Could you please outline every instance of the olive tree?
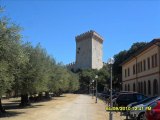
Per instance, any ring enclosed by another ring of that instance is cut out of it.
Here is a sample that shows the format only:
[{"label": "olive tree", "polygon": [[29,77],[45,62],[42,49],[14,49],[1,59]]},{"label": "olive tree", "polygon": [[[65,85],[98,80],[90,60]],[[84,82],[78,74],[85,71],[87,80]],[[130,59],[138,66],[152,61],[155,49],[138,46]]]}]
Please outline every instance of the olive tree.
[{"label": "olive tree", "polygon": [[21,29],[21,28],[10,22],[7,18],[3,17],[1,17],[0,20],[0,67],[1,65],[0,70],[0,111],[3,112],[4,112],[4,110],[1,103],[1,98],[6,92],[11,90],[13,83],[14,83],[17,76],[19,72],[19,67],[27,61],[27,58],[23,53],[22,45],[21,40],[22,37],[20,33]]}]

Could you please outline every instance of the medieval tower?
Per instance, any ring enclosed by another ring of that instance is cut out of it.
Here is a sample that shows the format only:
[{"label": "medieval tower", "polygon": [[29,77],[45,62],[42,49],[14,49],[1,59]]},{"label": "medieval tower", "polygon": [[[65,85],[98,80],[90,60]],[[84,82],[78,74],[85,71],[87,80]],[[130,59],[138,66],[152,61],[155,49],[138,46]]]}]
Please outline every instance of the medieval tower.
[{"label": "medieval tower", "polygon": [[67,67],[70,69],[76,70],[81,69],[89,69],[87,68],[96,69],[101,69],[103,67],[103,63],[102,59],[103,55],[103,39],[99,34],[92,30],[91,30],[87,32],[86,32],[75,37],[76,45],[76,61],[73,63],[68,64]]},{"label": "medieval tower", "polygon": [[76,36],[75,40],[76,38],[76,56],[75,69],[85,69],[89,68],[94,69],[99,69],[103,67],[102,57],[103,53],[102,46],[103,42],[103,38],[94,31],[92,30],[90,31],[89,31],[85,33],[81,34],[77,36]]}]

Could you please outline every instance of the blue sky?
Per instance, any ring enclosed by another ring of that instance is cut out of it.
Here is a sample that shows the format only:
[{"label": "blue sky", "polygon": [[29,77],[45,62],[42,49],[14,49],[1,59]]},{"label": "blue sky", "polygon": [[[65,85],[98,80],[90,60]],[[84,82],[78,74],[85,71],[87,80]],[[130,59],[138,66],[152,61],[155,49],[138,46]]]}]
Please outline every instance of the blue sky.
[{"label": "blue sky", "polygon": [[104,54],[103,57],[103,61],[107,61],[107,59],[122,50],[127,49],[135,42],[139,42],[144,41],[148,42],[155,38],[160,37],[160,1],[156,0],[80,0],[43,0],[0,0],[0,4],[5,7],[5,14],[9,17],[15,22],[19,25],[24,28],[23,33],[25,41],[29,41],[34,45],[41,42],[42,47],[46,49],[50,55],[52,55],[58,62],[62,62],[65,64],[75,61],[75,36],[82,33],[92,29],[99,33],[104,39],[103,50]]}]

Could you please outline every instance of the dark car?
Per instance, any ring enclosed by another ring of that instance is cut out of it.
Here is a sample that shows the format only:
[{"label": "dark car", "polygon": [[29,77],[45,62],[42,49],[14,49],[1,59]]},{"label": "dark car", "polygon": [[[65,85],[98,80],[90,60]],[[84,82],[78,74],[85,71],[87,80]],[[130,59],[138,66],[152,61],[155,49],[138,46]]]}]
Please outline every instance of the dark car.
[{"label": "dark car", "polygon": [[[121,92],[117,92],[113,93],[112,99],[117,98],[120,94],[129,93],[134,93],[130,91],[119,91]],[[110,100],[110,97],[109,98]]]},{"label": "dark car", "polygon": [[117,97],[116,102],[117,106],[120,107],[122,106],[125,107],[129,104],[134,102],[138,102],[144,100],[142,99],[148,98],[144,95],[139,93],[133,93],[135,92],[131,93],[125,93],[121,94]]},{"label": "dark car", "polygon": [[[112,98],[112,102],[114,107],[116,106],[116,100],[119,95],[126,93],[134,93],[131,91],[121,91],[119,92],[115,92],[117,93],[113,94]],[[107,101],[108,101],[108,104],[110,104],[110,96]]]}]

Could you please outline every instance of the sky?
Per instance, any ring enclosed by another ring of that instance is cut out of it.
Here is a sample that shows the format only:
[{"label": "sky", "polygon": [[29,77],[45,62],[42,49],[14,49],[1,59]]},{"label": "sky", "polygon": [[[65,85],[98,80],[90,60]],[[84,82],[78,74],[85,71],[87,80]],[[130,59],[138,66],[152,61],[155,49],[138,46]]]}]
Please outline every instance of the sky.
[{"label": "sky", "polygon": [[57,62],[62,62],[65,64],[75,61],[76,53],[76,49],[75,36],[88,31],[93,30],[100,34],[104,38],[103,47],[103,61],[105,62],[111,57],[123,50],[129,49],[133,43],[138,42],[148,42],[155,38],[160,38],[160,0],[0,0],[1,6],[5,6],[5,15],[12,19],[10,20],[21,26],[23,29],[22,33],[24,37],[23,40],[30,42],[35,46],[36,44],[40,43],[42,47],[46,49],[49,55],[53,56]]}]

